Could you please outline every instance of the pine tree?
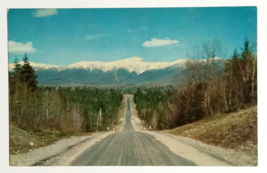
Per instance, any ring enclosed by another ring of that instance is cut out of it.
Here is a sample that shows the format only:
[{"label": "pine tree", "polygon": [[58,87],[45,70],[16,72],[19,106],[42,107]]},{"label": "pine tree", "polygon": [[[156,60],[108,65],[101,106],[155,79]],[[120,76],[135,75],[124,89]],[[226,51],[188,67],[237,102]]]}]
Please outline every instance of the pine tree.
[{"label": "pine tree", "polygon": [[18,62],[18,60],[19,59],[15,58],[14,63],[14,68],[12,72],[9,72],[9,87],[11,96],[13,93],[14,95],[15,89],[17,92],[18,85],[20,85],[21,81],[21,71],[22,67],[21,66]]},{"label": "pine tree", "polygon": [[30,61],[29,63],[28,58],[26,54],[25,54],[23,59],[24,63],[24,65],[22,67],[21,73],[23,82],[25,82],[28,87],[33,91],[37,89],[37,75],[35,75],[35,72],[31,65],[30,67]]},{"label": "pine tree", "polygon": [[13,74],[16,75],[20,75],[21,74],[21,70],[22,70],[21,64],[18,63],[18,61],[17,56],[14,61],[14,67]]}]

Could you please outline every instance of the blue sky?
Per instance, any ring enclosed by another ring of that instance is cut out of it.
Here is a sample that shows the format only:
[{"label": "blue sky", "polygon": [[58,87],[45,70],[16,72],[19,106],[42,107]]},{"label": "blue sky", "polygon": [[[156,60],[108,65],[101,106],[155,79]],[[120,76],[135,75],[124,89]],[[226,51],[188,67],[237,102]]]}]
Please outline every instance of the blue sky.
[{"label": "blue sky", "polygon": [[190,46],[203,43],[215,39],[217,39],[221,41],[227,55],[226,58],[230,58],[235,48],[239,51],[243,44],[246,37],[250,42],[256,43],[257,37],[257,11],[256,7],[228,7],[223,8],[148,8],[138,9],[134,8],[122,9],[9,9],[8,15],[9,64],[13,62],[16,55],[20,61],[25,51],[28,55],[30,61],[41,63],[60,65],[66,65],[81,61],[112,61],[136,56],[152,62],[177,61],[175,60],[186,58],[185,52]]}]

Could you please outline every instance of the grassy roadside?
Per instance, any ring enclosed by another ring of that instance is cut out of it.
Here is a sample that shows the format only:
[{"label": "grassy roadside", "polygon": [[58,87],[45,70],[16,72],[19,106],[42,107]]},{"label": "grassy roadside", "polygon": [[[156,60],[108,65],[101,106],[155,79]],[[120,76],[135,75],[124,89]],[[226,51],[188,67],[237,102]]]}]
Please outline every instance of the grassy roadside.
[{"label": "grassy roadside", "polygon": [[18,154],[25,153],[31,150],[52,144],[57,141],[64,138],[69,137],[70,135],[62,133],[62,132],[54,130],[37,130],[23,129],[10,125],[9,128],[9,143],[10,149],[9,147],[10,154]]},{"label": "grassy roadside", "polygon": [[226,148],[232,149],[236,151],[243,152],[251,156],[257,157],[257,106],[254,106],[240,111],[227,114],[215,115],[217,116],[203,118],[203,119],[190,124],[185,125],[171,130],[165,130],[164,132],[170,133],[176,135],[190,138],[198,140],[210,145]]},{"label": "grassy roadside", "polygon": [[57,130],[43,129],[34,130],[30,129],[22,129],[12,125],[9,125],[9,150],[10,154],[19,154],[26,153],[34,149],[35,149],[50,145],[62,139],[67,138],[71,136],[81,136],[90,135],[91,133],[71,134],[64,133],[60,131]]}]

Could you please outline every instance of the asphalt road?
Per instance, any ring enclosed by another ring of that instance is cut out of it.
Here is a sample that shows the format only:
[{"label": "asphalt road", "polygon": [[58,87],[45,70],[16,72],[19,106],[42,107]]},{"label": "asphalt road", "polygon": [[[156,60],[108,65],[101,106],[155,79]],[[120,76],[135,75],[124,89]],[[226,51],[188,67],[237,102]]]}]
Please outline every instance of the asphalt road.
[{"label": "asphalt road", "polygon": [[131,118],[132,114],[130,106],[130,100],[128,97],[127,102],[127,108],[125,114],[125,123],[124,128],[122,131],[114,133],[101,140],[93,145],[87,149],[72,162],[71,165],[82,166],[134,166],[169,166],[173,165],[192,166],[197,165],[191,161],[177,155],[172,152],[161,142],[156,140],[153,136],[143,132],[135,131],[131,122]]}]

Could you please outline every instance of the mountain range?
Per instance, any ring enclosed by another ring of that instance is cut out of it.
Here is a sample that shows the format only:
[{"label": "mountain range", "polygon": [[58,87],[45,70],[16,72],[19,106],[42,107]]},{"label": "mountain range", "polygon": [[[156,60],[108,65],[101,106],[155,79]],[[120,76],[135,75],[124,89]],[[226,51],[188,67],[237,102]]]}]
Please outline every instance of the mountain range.
[{"label": "mountain range", "polygon": [[[73,85],[106,84],[122,84],[141,83],[145,82],[168,83],[172,83],[176,80],[184,75],[186,68],[186,63],[189,59],[180,59],[176,61],[172,62],[148,62],[141,58],[137,57],[134,57],[110,62],[92,61],[84,61],[65,66],[52,65],[30,62],[30,65],[34,68],[37,75],[38,85]],[[12,71],[14,67],[14,64],[9,64],[9,71]],[[23,61],[18,63],[23,64]],[[202,60],[196,60],[199,61],[204,61]]]}]

